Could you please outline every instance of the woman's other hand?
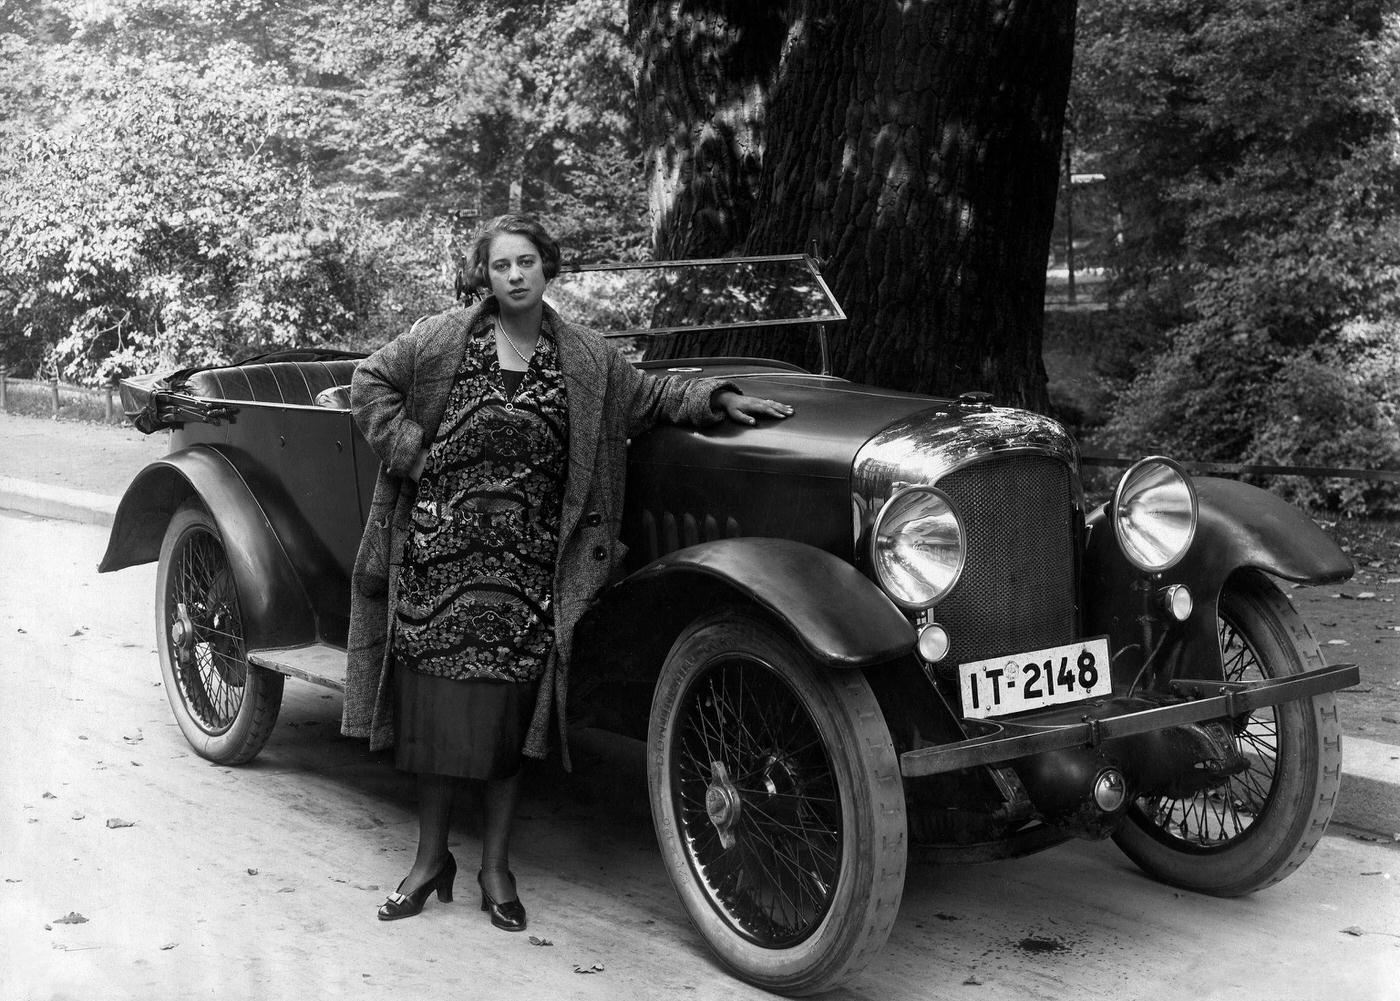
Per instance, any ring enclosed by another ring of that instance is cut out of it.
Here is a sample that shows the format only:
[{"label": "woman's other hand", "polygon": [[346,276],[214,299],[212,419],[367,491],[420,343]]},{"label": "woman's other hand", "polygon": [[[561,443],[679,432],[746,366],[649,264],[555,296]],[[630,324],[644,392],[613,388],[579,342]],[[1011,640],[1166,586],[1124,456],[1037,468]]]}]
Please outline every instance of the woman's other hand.
[{"label": "woman's other hand", "polygon": [[758,417],[786,418],[795,412],[789,405],[768,399],[748,396],[729,390],[724,390],[718,394],[714,401],[716,406],[725,413],[730,420],[743,424],[756,425]]}]

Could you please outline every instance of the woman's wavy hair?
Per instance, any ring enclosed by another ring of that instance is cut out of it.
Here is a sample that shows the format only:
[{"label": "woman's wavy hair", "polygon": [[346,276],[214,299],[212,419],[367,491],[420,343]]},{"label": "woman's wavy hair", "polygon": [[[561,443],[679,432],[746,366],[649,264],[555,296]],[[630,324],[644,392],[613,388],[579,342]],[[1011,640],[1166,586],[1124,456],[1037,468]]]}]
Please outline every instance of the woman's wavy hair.
[{"label": "woman's wavy hair", "polygon": [[524,236],[533,243],[540,255],[545,280],[553,279],[559,272],[561,256],[559,245],[539,221],[528,215],[513,213],[496,216],[483,225],[473,237],[458,277],[458,292],[466,291],[481,292],[490,288],[487,272],[491,242],[497,235],[510,234]]}]

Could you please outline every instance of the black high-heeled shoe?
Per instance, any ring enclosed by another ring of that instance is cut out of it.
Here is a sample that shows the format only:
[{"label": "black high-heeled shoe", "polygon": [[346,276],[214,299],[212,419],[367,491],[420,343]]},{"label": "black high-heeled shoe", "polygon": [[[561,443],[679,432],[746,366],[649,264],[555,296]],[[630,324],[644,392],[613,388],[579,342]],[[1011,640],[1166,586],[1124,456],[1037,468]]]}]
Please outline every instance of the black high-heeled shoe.
[{"label": "black high-heeled shoe", "polygon": [[[526,912],[518,897],[513,900],[502,902],[495,901],[486,889],[482,871],[478,871],[478,882],[481,889],[481,911],[489,911],[493,925],[504,930],[515,932],[522,931],[526,928]],[[513,889],[515,886],[514,875],[507,871]]]},{"label": "black high-heeled shoe", "polygon": [[457,869],[454,856],[449,852],[444,863],[433,877],[417,889],[408,894],[393,892],[380,907],[378,911],[378,919],[384,921],[396,920],[416,915],[421,911],[430,893],[436,890],[439,900],[445,904],[453,900],[453,885]]}]

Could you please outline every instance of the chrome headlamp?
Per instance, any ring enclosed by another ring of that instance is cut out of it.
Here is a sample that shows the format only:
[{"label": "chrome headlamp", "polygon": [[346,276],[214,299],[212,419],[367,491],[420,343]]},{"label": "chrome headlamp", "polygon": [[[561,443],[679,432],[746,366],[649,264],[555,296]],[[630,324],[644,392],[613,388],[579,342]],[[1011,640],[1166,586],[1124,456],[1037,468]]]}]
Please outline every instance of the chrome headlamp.
[{"label": "chrome headlamp", "polygon": [[897,492],[884,504],[875,520],[871,537],[871,559],[877,581],[896,602],[908,609],[926,609],[940,600],[958,580],[966,558],[966,536],[961,518],[944,492],[931,486],[911,486]]},{"label": "chrome headlamp", "polygon": [[1173,460],[1159,455],[1140,460],[1125,472],[1116,489],[1112,507],[1112,523],[1118,543],[1128,560],[1141,570],[1151,573],[1161,572],[1176,564],[1186,553],[1194,537],[1198,518],[1198,503],[1194,485],[1181,467]]}]

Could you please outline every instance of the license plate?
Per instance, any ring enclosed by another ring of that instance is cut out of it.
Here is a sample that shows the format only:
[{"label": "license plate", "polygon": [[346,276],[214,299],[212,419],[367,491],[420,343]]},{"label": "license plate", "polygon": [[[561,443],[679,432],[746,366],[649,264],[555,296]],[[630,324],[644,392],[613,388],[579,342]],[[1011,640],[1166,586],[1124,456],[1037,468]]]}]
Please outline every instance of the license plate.
[{"label": "license plate", "polygon": [[960,664],[960,690],[964,718],[986,718],[1110,695],[1112,690],[1107,637],[1095,637],[1052,648]]}]

